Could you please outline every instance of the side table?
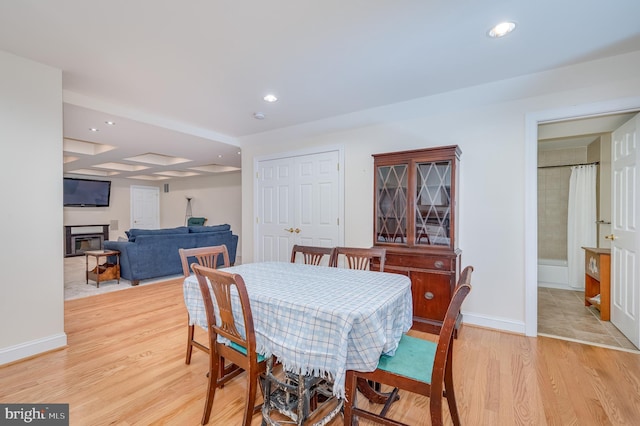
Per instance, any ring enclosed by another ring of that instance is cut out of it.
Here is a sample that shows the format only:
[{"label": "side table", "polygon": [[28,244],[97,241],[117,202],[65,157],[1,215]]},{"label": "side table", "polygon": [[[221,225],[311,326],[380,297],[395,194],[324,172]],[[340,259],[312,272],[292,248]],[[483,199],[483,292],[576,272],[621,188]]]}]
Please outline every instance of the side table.
[{"label": "side table", "polygon": [[585,306],[594,306],[600,311],[601,321],[610,321],[610,303],[611,298],[610,283],[610,249],[582,247],[585,251]]},{"label": "side table", "polygon": [[[97,285],[97,288],[99,288],[100,281],[104,281],[116,279],[119,285],[120,276],[119,251],[111,250],[95,250],[93,251],[85,251],[86,275],[86,283],[88,284],[90,279],[95,281]],[[100,265],[100,258],[103,257],[107,258],[110,256],[115,256],[116,260],[115,264],[108,263],[106,258],[104,264]],[[96,267],[92,269],[89,269],[89,258],[90,256],[95,258]]]}]

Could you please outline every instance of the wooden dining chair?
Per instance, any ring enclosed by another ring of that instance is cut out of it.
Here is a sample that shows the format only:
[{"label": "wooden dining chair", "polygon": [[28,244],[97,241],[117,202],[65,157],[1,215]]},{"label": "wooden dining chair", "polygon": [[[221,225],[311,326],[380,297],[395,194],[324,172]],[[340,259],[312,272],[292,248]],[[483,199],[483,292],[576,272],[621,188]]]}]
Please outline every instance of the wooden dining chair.
[{"label": "wooden dining chair", "polygon": [[[195,259],[200,265],[216,269],[219,263],[219,256],[222,256],[222,264],[219,266],[230,267],[230,261],[226,245],[220,245],[218,246],[213,246],[193,248],[188,249],[180,248],[179,253],[181,260],[183,272],[185,278],[190,275],[189,260]],[[207,353],[209,352],[209,348],[203,344],[195,340],[194,335],[195,329],[188,316],[188,332],[187,347],[185,363],[190,365],[193,348],[195,347]]]},{"label": "wooden dining chair", "polygon": [[[431,425],[436,426],[442,425],[442,398],[446,397],[453,424],[460,425],[460,420],[455,399],[453,380],[453,331],[462,303],[471,289],[471,280],[472,266],[466,266],[461,275],[446,313],[437,342],[404,335],[402,336],[394,356],[382,355],[375,371],[365,372],[348,370],[346,376],[346,389],[344,415],[344,425],[349,426],[357,423],[357,418],[367,419],[385,425],[407,425],[386,417],[391,406],[397,398],[400,389],[430,397],[430,409]],[[386,402],[379,414],[357,407],[357,392],[358,384],[363,384],[367,381],[379,383],[395,388],[385,399]]]},{"label": "wooden dining chair", "polygon": [[368,270],[372,270],[372,264],[374,259],[378,261],[378,267],[373,270],[384,271],[384,267],[386,255],[386,249],[378,247],[365,248],[345,247],[334,247],[330,262],[330,266],[337,267],[341,256],[345,257],[345,267],[351,269]]},{"label": "wooden dining chair", "polygon": [[[247,377],[247,390],[243,421],[243,426],[249,426],[254,413],[260,411],[260,406],[254,407],[258,385],[258,379],[266,370],[266,358],[256,352],[256,343],[253,318],[246,287],[242,276],[202,266],[194,263],[192,268],[197,278],[205,309],[208,335],[209,353],[209,373],[204,413],[201,421],[203,425],[208,423],[215,396],[216,389],[219,385],[217,373],[220,369],[220,359],[227,359],[244,370]],[[235,314],[242,317],[244,324],[244,337],[238,329],[234,313],[235,309],[241,309]],[[235,292],[239,298],[240,306],[234,305],[232,298]],[[228,339],[229,344],[218,342],[218,336]],[[216,311],[219,317],[219,323],[216,319]],[[218,308],[214,310],[214,302]]]},{"label": "wooden dining chair", "polygon": [[295,263],[297,259],[297,254],[300,253],[304,264],[318,265],[322,262],[325,256],[329,256],[328,257],[327,261],[330,261],[333,249],[328,247],[307,246],[301,245],[294,245],[292,249],[291,258],[291,263]]}]

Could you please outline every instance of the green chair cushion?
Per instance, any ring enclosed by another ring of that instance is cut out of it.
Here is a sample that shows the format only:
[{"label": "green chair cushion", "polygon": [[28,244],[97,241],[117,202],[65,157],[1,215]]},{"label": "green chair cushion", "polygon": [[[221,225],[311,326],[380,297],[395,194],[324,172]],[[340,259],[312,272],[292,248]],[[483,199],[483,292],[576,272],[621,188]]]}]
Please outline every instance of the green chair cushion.
[{"label": "green chair cushion", "polygon": [[[247,355],[247,349],[242,346],[234,342],[230,342],[230,347],[239,352],[245,355]],[[257,362],[259,363],[265,360],[266,358],[261,354],[257,354]]]},{"label": "green chair cushion", "polygon": [[431,383],[432,370],[437,346],[437,343],[428,340],[412,337],[405,334],[401,338],[398,348],[393,356],[382,355],[379,360],[378,369],[417,380],[429,384]]}]

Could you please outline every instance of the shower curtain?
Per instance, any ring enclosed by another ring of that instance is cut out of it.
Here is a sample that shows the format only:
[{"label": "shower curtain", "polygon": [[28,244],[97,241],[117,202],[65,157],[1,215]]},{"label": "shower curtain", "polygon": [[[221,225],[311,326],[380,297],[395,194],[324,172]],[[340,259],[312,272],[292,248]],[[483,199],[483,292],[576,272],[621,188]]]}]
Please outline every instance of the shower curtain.
[{"label": "shower curtain", "polygon": [[585,253],[582,247],[596,247],[597,242],[596,229],[596,185],[597,165],[592,165],[572,166],[571,171],[568,205],[567,257],[568,263],[569,286],[576,288],[584,288],[585,278]]}]

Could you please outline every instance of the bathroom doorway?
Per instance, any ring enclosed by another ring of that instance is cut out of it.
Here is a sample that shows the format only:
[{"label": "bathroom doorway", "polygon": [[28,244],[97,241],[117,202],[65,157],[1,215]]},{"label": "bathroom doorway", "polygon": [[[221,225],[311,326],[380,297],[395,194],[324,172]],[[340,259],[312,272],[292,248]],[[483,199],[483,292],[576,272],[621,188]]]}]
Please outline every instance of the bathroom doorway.
[{"label": "bathroom doorway", "polygon": [[632,350],[638,350],[611,322],[601,320],[599,310],[584,305],[584,291],[570,286],[567,259],[567,223],[569,188],[569,181],[572,165],[597,164],[598,172],[596,180],[596,246],[607,248],[610,242],[603,237],[611,233],[611,132],[636,115],[637,111],[633,111],[538,124],[537,162],[538,166],[537,223],[538,282],[537,291],[537,332],[542,335]]}]

